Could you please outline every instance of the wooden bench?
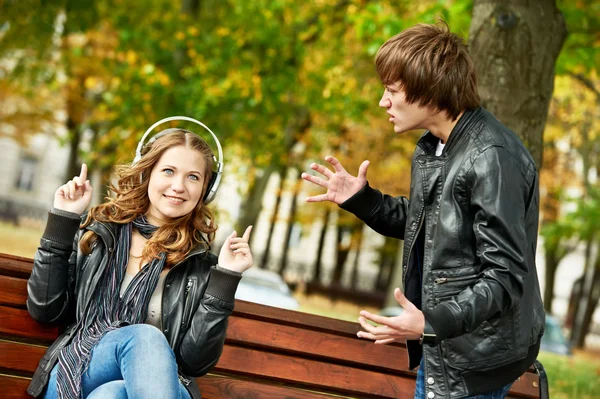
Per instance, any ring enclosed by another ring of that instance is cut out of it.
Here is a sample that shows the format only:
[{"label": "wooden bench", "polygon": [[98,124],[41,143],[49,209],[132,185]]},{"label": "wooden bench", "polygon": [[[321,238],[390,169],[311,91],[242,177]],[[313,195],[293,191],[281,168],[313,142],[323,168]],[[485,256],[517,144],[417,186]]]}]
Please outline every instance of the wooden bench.
[{"label": "wooden bench", "polygon": [[[341,398],[413,398],[416,373],[407,369],[407,353],[404,345],[378,345],[356,338],[359,324],[265,306],[237,300],[234,313],[230,318],[225,347],[219,362],[211,372],[197,380],[205,399],[230,398],[292,399]],[[7,399],[29,398],[26,389],[33,373],[46,348],[59,334],[59,327],[39,324],[29,317],[26,307],[26,284],[33,260],[0,253],[0,397]],[[533,367],[515,383],[510,393],[510,398],[547,398],[547,381],[540,364],[540,375]]]}]

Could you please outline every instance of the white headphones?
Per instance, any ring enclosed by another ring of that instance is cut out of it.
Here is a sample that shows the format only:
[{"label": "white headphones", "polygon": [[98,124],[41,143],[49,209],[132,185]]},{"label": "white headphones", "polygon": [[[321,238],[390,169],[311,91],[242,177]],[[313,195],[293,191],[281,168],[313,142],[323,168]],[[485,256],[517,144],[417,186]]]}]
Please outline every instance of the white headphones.
[{"label": "white headphones", "polygon": [[[213,156],[213,158],[215,165],[211,179],[208,183],[205,195],[203,201],[206,204],[211,202],[215,197],[222,177],[223,167],[223,155],[221,145],[216,135],[203,123],[193,118],[182,116],[173,116],[162,119],[155,123],[146,131],[137,145],[136,154],[134,159],[132,165],[136,163],[141,159],[142,155],[141,153],[144,146],[153,142],[160,137],[170,132],[171,130],[162,132],[154,136],[145,144],[145,140],[148,135],[154,128],[163,123],[171,121],[187,121],[195,123],[207,130],[212,136],[217,145],[218,153],[218,159]],[[201,137],[199,134],[195,133],[196,134]]]}]

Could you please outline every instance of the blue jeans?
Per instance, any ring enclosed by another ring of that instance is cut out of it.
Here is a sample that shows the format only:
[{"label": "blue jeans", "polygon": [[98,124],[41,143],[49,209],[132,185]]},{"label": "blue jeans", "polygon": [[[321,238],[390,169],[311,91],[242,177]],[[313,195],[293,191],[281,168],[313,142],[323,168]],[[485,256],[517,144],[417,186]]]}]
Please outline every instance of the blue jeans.
[{"label": "blue jeans", "polygon": [[[414,399],[427,399],[425,388],[425,378],[423,360],[422,358],[417,374],[416,386],[415,391]],[[466,398],[464,399],[504,399],[508,393],[513,383],[512,382],[501,388],[495,390],[484,394],[480,394]]]},{"label": "blue jeans", "polygon": [[[82,377],[82,397],[91,399],[108,398],[124,399],[147,398],[190,399],[190,395],[185,388],[179,381],[175,356],[166,339],[160,330],[150,325],[138,324],[124,327],[108,332],[104,336],[93,349],[89,367]],[[58,364],[51,371],[48,386],[43,398],[48,399],[57,398],[56,379]]]}]

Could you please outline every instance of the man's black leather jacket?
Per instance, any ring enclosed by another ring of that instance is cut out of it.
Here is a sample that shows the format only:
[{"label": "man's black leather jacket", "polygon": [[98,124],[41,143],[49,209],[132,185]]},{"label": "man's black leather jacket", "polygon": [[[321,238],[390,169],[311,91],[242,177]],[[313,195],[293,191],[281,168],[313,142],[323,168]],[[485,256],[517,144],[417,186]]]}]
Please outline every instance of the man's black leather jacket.
[{"label": "man's black leather jacket", "polygon": [[[48,382],[49,374],[57,360],[59,351],[70,341],[75,321],[80,318],[116,245],[116,225],[95,221],[83,229],[79,229],[80,220],[50,213],[47,225],[34,259],[32,274],[28,282],[28,293],[27,306],[30,314],[35,320],[45,323],[58,323],[68,326],[64,332],[48,349],[35,372],[27,392],[35,397],[39,396]],[[207,373],[217,362],[223,350],[228,317],[234,309],[234,296],[241,274],[216,267],[217,258],[203,249],[194,251],[181,263],[172,267],[165,278],[162,302],[162,319],[161,328],[176,356],[180,378],[194,399],[200,398],[200,393],[194,377]],[[100,237],[89,255],[84,255],[79,248],[79,239],[86,230],[92,230]]]},{"label": "man's black leather jacket", "polygon": [[428,132],[419,140],[412,163],[410,200],[404,197],[393,198],[367,186],[340,206],[355,214],[379,233],[404,240],[403,273],[404,290],[406,297],[424,312],[427,329],[433,329],[438,338],[436,344],[422,346],[416,341],[407,341],[410,369],[418,366],[423,355],[427,398],[460,398],[490,391],[514,381],[532,364],[537,355],[545,317],[535,263],[538,223],[538,174],[533,160],[519,139],[482,107],[464,113],[453,130],[440,157],[434,154],[439,139]]}]

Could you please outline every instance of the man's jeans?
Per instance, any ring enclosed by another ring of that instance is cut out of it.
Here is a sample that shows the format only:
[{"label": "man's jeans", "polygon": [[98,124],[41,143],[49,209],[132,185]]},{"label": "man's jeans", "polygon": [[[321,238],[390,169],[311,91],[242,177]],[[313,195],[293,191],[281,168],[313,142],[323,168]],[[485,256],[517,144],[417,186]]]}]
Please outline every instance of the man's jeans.
[{"label": "man's jeans", "polygon": [[[138,324],[120,328],[106,333],[93,350],[88,370],[82,377],[82,397],[91,399],[108,398],[127,399],[140,398],[190,399],[190,395],[178,379],[177,366],[174,354],[165,337],[160,330],[150,325]],[[57,398],[56,376],[58,363],[51,372],[47,389],[43,397],[47,399]]]},{"label": "man's jeans", "polygon": [[[508,393],[513,383],[513,381],[507,385],[503,387],[487,393],[485,394],[480,394],[466,398],[464,399],[504,399]],[[423,363],[423,359],[422,358],[417,374],[416,387],[415,392],[414,399],[427,399],[425,391],[425,379]]]}]

